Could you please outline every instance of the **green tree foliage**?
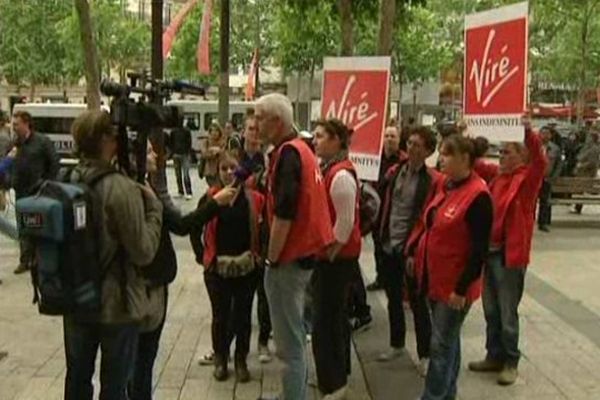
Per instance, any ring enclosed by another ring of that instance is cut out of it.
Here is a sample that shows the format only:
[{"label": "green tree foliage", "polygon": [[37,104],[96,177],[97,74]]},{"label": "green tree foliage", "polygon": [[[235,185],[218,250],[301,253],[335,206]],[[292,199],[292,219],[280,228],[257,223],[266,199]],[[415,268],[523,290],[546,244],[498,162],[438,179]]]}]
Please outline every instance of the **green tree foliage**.
[{"label": "green tree foliage", "polygon": [[11,84],[28,84],[32,86],[39,84],[47,84],[61,82],[64,69],[62,60],[65,54],[65,50],[57,34],[57,24],[68,15],[72,7],[69,3],[59,0],[30,0],[26,1],[0,0],[0,74]]},{"label": "green tree foliage", "polygon": [[438,78],[441,70],[451,65],[454,59],[453,46],[452,42],[447,38],[443,29],[443,21],[439,15],[422,6],[410,6],[404,11],[402,24],[397,30],[393,48],[394,74],[397,81],[405,82],[422,83],[431,79]]},{"label": "green tree foliage", "polygon": [[[134,16],[127,14],[119,0],[96,0],[90,4],[95,31],[94,35],[98,49],[98,56],[101,61],[100,69],[102,76],[108,76],[113,71],[117,70],[123,80],[125,71],[139,68],[148,65],[150,57],[150,41],[151,31],[148,23],[139,20]],[[65,69],[69,77],[73,80],[78,80],[83,74],[82,49],[79,37],[79,23],[74,11],[58,24],[58,32],[66,52]]]},{"label": "green tree foliage", "polygon": [[272,37],[276,39],[274,46],[274,60],[276,64],[282,67],[285,72],[289,73],[294,72],[302,74],[306,74],[314,68],[318,68],[322,65],[323,57],[336,54],[339,32],[339,26],[332,16],[334,12],[334,5],[327,2],[318,2],[302,8],[281,2],[275,9],[275,17],[272,26]]}]

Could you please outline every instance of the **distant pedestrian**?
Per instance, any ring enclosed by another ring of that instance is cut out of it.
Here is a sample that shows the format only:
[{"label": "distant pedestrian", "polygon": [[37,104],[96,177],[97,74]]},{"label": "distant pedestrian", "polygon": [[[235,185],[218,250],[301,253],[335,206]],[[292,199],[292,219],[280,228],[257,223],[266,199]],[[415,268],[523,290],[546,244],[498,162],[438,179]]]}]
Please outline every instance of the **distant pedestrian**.
[{"label": "distant pedestrian", "polygon": [[[595,132],[590,133],[587,141],[583,146],[577,156],[577,164],[575,174],[578,177],[584,177],[593,178],[597,177],[599,166],[600,168],[600,152],[599,133]],[[582,213],[583,205],[578,203],[574,208],[574,212],[578,214]]]},{"label": "distant pedestrian", "polygon": [[[33,120],[29,113],[22,111],[17,111],[13,116],[13,130],[16,136],[15,143],[17,150],[11,173],[12,186],[15,192],[16,199],[28,196],[42,180],[55,179],[59,169],[59,159],[52,142],[48,137],[34,131]],[[20,239],[20,258],[19,265],[13,273],[18,274],[29,271],[35,258],[33,246],[26,239]]]},{"label": "distant pedestrian", "polygon": [[548,161],[548,165],[539,195],[538,222],[538,229],[545,232],[549,232],[549,225],[551,224],[552,212],[552,206],[550,202],[551,198],[551,184],[552,180],[560,175],[562,167],[562,153],[560,148],[553,140],[553,132],[551,128],[547,127],[543,127],[540,131],[542,141],[544,145]]},{"label": "distant pedestrian", "polygon": [[210,187],[218,184],[218,160],[221,153],[225,148],[226,139],[222,129],[218,123],[214,122],[210,125],[208,132],[208,139],[205,145],[201,150],[201,158],[203,162],[201,164],[203,167],[202,175],[206,180],[207,183]]},{"label": "distant pedestrian", "polygon": [[171,145],[178,189],[178,196],[181,197],[185,196],[186,200],[192,200],[192,187],[189,173],[190,165],[190,159],[192,148],[192,139],[191,130],[186,127],[181,126],[176,128],[171,131]]}]

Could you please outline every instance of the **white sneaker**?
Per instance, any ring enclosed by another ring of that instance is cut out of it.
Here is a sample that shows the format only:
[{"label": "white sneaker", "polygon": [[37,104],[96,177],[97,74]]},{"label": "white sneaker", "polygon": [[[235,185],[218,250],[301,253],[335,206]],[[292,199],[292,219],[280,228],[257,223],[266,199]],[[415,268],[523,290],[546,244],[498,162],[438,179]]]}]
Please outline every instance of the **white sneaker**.
[{"label": "white sneaker", "polygon": [[417,371],[422,378],[426,377],[429,365],[429,358],[420,358],[416,366]]},{"label": "white sneaker", "polygon": [[324,400],[342,400],[346,399],[347,392],[348,390],[348,386],[346,385],[332,393],[326,395],[321,399]]},{"label": "white sneaker", "polygon": [[265,346],[259,345],[259,350],[258,348],[259,357],[258,355],[259,362],[263,364],[270,363],[272,360],[272,356],[270,351],[267,344],[267,346]]},{"label": "white sneaker", "polygon": [[312,341],[312,334],[307,334],[306,337],[306,341],[307,343],[311,343]]},{"label": "white sneaker", "polygon": [[214,364],[214,353],[212,350],[205,354],[199,359],[198,364],[202,366],[209,366]]},{"label": "white sneaker", "polygon": [[190,194],[186,195],[185,194],[185,199],[188,201],[193,199],[193,196]]},{"label": "white sneaker", "polygon": [[404,348],[396,348],[392,347],[387,352],[383,353],[378,356],[377,361],[382,362],[388,362],[398,358],[404,353]]}]

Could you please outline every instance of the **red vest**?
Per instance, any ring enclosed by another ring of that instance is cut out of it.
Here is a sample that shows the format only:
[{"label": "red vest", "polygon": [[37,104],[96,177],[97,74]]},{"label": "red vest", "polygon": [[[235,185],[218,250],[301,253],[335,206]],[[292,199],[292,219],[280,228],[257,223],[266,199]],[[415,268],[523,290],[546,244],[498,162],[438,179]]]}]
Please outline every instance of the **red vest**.
[{"label": "red vest", "polygon": [[[415,260],[418,282],[422,284],[425,265],[427,269],[429,286],[428,295],[432,300],[447,302],[467,264],[471,248],[470,235],[466,219],[466,212],[476,197],[485,192],[489,193],[485,182],[476,174],[472,174],[469,180],[454,190],[446,190],[445,186],[446,180],[442,181],[439,189],[424,213],[423,222],[426,228],[420,239],[417,250]],[[481,294],[481,276],[468,289],[466,295],[467,301],[472,304]],[[433,218],[433,222],[430,227],[426,227],[429,218]]]},{"label": "red vest", "polygon": [[[246,189],[239,194],[247,196],[250,207],[250,220],[246,222],[250,224],[251,250],[255,256],[259,256],[260,251],[259,234],[259,225],[265,200],[263,195],[254,190]],[[203,264],[205,268],[209,268],[214,261],[217,255],[217,247],[216,238],[218,221],[218,217],[216,217],[206,224],[203,237],[204,243]],[[219,188],[209,188],[208,195],[211,196],[218,192]]]},{"label": "red vest", "polygon": [[323,205],[327,203],[327,194],[316,158],[306,143],[299,139],[294,139],[284,143],[274,150],[269,164],[267,206],[270,227],[274,216],[274,208],[273,185],[281,151],[286,146],[293,146],[300,156],[301,166],[301,183],[299,193],[297,213],[293,221],[285,244],[277,262],[288,263],[303,258],[316,255],[325,247],[332,243],[334,239],[331,224],[331,219],[328,208]]},{"label": "red vest", "polygon": [[[358,181],[356,179],[356,172],[352,163],[347,159],[332,165],[328,170],[324,178],[325,180],[325,186],[328,194],[327,198],[329,211],[331,218],[331,225],[334,226],[336,221],[336,213],[333,203],[329,194],[333,180],[337,173],[343,170],[347,170],[354,176],[357,187],[357,193],[355,205],[355,214],[354,225],[349,239],[339,252],[336,257],[340,259],[355,259],[360,256],[362,239],[360,229],[360,216],[359,207],[360,189]],[[327,254],[324,250],[319,256],[320,259],[328,259]]]}]

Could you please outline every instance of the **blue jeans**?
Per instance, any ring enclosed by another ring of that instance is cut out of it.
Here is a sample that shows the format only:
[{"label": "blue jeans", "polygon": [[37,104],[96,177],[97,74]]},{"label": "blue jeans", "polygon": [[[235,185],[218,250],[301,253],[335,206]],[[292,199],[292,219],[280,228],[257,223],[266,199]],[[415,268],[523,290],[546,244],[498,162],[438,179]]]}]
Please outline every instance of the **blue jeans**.
[{"label": "blue jeans", "polygon": [[454,400],[457,392],[457,381],[460,369],[461,355],[460,330],[470,307],[468,306],[461,310],[456,310],[441,302],[431,302],[432,326],[432,337],[430,353],[430,361],[425,382],[425,387],[421,400]]},{"label": "blue jeans", "polygon": [[101,365],[100,378],[101,386],[99,400],[127,400],[127,385],[133,373],[139,330],[137,324],[119,324],[111,325],[95,323],[85,323],[76,321],[69,317],[64,317],[63,320],[66,361],[67,370],[65,382],[64,400],[92,400],[93,396],[92,378],[94,374],[96,354],[99,347],[101,352]]},{"label": "blue jeans", "polygon": [[305,400],[307,393],[307,382],[308,366],[306,356],[306,333],[304,325],[304,314],[306,289],[311,277],[312,271],[300,268],[297,262],[287,263],[274,268],[265,268],[265,288],[270,307],[270,313],[273,330],[273,334],[278,356],[283,363],[282,376],[283,399],[288,400]]},{"label": "blue jeans", "polygon": [[520,357],[520,352],[518,348],[519,336],[519,322],[518,307],[522,297],[524,288],[525,268],[506,268],[502,251],[490,253],[484,275],[483,306],[486,322],[486,340],[487,358],[493,360],[502,362],[511,367],[517,367]]}]

